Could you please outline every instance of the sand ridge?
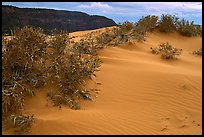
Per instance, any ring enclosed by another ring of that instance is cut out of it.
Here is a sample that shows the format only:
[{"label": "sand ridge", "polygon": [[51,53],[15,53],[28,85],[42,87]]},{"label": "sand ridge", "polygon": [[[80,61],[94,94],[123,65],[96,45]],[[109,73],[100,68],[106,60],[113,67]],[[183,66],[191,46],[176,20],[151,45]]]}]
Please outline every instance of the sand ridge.
[{"label": "sand ridge", "polygon": [[[36,97],[28,99],[25,108],[25,114],[34,114],[36,119],[30,134],[113,134],[187,134],[202,134],[202,57],[193,55],[190,53],[202,46],[202,37],[184,37],[175,32],[168,34],[164,34],[156,31],[146,36],[146,41],[140,42],[136,42],[133,44],[127,43],[119,47],[110,47],[99,51],[99,55],[103,63],[96,74],[97,76],[93,81],[89,81],[87,86],[91,88],[95,88],[99,89],[98,94],[93,93],[94,97],[93,101],[81,101],[81,110],[72,110],[64,106],[62,108],[54,107],[47,102],[46,95],[47,91],[51,90],[55,90],[55,86],[48,86],[41,89],[36,93]],[[178,60],[172,61],[162,60],[159,55],[154,55],[150,53],[150,47],[157,47],[160,43],[168,41],[175,47],[184,49]],[[73,35],[80,36],[88,32],[77,32]],[[95,83],[100,81],[102,84]]]}]

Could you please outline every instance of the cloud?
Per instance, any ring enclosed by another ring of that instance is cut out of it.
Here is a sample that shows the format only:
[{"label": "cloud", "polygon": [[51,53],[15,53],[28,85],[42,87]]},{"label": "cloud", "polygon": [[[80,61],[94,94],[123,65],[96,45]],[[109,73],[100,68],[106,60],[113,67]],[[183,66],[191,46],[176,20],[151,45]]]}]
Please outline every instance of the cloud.
[{"label": "cloud", "polygon": [[183,9],[190,10],[202,10],[202,4],[197,2],[193,3],[192,2],[188,3],[183,3],[182,7],[183,5]]},{"label": "cloud", "polygon": [[87,5],[83,4],[82,4],[76,7],[77,9],[81,9],[79,8],[84,9],[88,9],[91,10],[89,9],[95,10],[99,10],[103,12],[107,12],[106,11],[111,9],[112,7],[107,4],[99,2],[91,2],[89,5],[85,4]]},{"label": "cloud", "polygon": [[155,15],[159,16],[162,14],[169,14],[178,16],[180,18],[194,16],[200,17],[200,22],[201,20],[202,11],[202,7],[201,3],[193,2],[194,3],[185,2],[187,3],[179,2],[120,2],[116,3],[110,4],[114,9],[113,8],[112,14],[116,16],[125,16],[130,18],[131,19],[133,17],[138,19],[142,16],[151,15]]}]

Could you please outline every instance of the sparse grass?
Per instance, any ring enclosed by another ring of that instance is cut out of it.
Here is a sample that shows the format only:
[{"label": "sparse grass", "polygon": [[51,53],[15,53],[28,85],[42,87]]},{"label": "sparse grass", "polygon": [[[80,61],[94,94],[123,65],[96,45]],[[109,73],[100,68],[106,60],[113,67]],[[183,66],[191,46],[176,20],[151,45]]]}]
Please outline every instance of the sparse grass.
[{"label": "sparse grass", "polygon": [[159,48],[155,47],[157,48],[152,48],[152,47],[150,48],[152,53],[155,54],[160,54],[163,59],[177,59],[177,56],[180,56],[181,54],[182,49],[175,48],[167,42],[165,43],[163,43],[159,45]]}]

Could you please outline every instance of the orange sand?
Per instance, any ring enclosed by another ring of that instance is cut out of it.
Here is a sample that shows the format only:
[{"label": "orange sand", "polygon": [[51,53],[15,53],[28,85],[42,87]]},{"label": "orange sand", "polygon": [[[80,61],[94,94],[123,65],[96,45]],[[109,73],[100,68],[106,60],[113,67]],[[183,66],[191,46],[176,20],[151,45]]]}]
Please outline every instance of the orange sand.
[{"label": "orange sand", "polygon": [[[30,134],[202,134],[202,57],[193,55],[192,56],[191,52],[198,49],[202,46],[202,37],[184,37],[175,32],[164,34],[157,31],[147,35],[146,41],[133,44],[126,44],[120,47],[111,47],[99,51],[99,55],[103,62],[94,81],[89,81],[88,87],[100,89],[99,94],[94,94],[94,101],[81,101],[81,110],[72,110],[64,106],[60,109],[52,106],[46,102],[46,93],[50,90],[55,90],[54,86],[48,86],[39,90],[35,97],[27,99],[25,110],[25,114],[34,114],[36,119]],[[179,59],[174,61],[161,59],[160,55],[155,55],[150,53],[150,47],[156,47],[162,42],[168,42],[175,47],[184,49]],[[82,35],[91,31],[85,31],[74,35]],[[101,81],[101,85],[95,83]]]}]

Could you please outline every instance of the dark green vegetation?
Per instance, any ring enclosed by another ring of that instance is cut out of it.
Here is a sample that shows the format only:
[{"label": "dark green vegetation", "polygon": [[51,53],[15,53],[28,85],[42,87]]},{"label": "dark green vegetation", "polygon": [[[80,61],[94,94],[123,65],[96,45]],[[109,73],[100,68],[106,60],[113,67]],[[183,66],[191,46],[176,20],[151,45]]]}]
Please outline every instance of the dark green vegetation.
[{"label": "dark green vegetation", "polygon": [[30,25],[34,27],[39,27],[43,29],[46,34],[51,34],[50,30],[55,29],[71,32],[83,30],[91,30],[99,28],[113,26],[117,26],[117,24],[112,20],[108,18],[102,16],[94,15],[89,15],[85,13],[81,12],[71,11],[56,10],[48,9],[25,8],[19,8],[12,6],[8,6],[2,5],[2,32],[10,35],[11,34],[10,30],[12,30],[18,27],[21,28],[26,27],[24,26]]}]

